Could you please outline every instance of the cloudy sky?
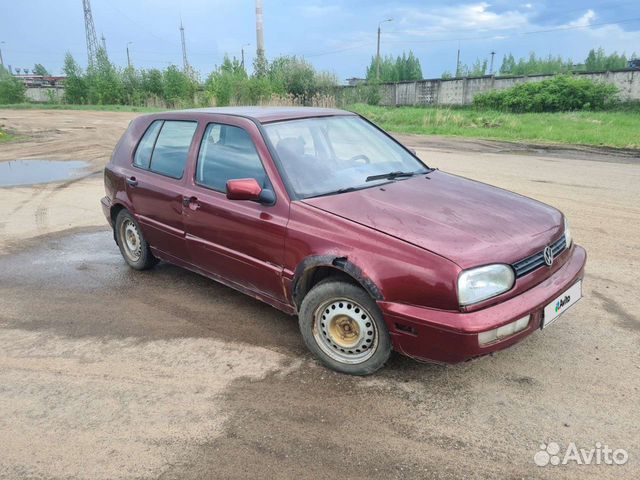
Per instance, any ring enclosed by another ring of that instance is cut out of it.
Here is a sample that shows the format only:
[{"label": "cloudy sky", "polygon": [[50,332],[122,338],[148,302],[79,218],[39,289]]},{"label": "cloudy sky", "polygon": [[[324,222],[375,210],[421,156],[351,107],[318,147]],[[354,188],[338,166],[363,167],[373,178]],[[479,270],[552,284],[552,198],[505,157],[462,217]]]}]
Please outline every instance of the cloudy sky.
[{"label": "cloudy sky", "polygon": [[[640,53],[640,0],[607,1],[583,0],[466,1],[446,0],[421,1],[311,0],[265,0],[265,42],[268,57],[287,54],[304,56],[319,69],[332,71],[341,79],[363,75],[376,46],[376,29],[379,21],[389,18],[394,20],[383,24],[382,53],[396,55],[412,49],[420,59],[425,77],[439,77],[444,70],[454,71],[456,51],[460,45],[462,62],[470,64],[477,58],[488,58],[491,51],[496,51],[496,69],[500,65],[503,54],[511,52],[518,58],[534,51],[541,55],[561,55],[582,63],[590,48],[602,46],[608,52]],[[242,46],[246,43],[247,63],[251,62],[255,48],[255,0],[91,0],[97,36],[104,34],[110,58],[120,66],[126,66],[126,45],[130,41],[131,58],[137,68],[164,67],[182,62],[179,27],[181,17],[184,24],[190,63],[205,76],[228,53],[239,57]],[[87,65],[82,0],[0,0],[0,42],[5,64],[25,68],[41,62],[54,74],[60,73],[65,51],[70,51],[82,65]]]}]

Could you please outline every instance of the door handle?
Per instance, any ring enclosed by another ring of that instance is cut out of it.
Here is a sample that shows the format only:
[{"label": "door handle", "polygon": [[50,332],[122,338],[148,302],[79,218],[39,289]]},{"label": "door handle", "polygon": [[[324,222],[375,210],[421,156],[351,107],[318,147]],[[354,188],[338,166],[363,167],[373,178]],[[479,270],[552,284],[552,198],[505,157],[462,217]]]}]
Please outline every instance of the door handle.
[{"label": "door handle", "polygon": [[198,201],[197,197],[193,196],[190,197],[184,196],[182,202],[184,207],[187,207],[194,211],[200,208],[200,205]]},{"label": "door handle", "polygon": [[138,185],[138,182],[134,176],[126,178],[126,182],[129,186],[134,187]]}]

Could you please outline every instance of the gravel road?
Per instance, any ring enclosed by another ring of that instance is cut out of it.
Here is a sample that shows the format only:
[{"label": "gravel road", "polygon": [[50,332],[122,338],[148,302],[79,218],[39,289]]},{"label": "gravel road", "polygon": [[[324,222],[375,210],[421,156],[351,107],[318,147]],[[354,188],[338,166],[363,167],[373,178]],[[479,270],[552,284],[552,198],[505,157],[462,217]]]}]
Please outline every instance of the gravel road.
[{"label": "gravel road", "polygon": [[[0,478],[321,478],[578,478],[585,479],[637,478],[640,467],[640,295],[640,158],[632,154],[564,149],[534,149],[499,143],[429,137],[399,136],[432,166],[515,191],[558,207],[568,215],[575,240],[587,249],[589,256],[584,287],[585,298],[548,329],[501,353],[456,366],[433,366],[394,355],[386,368],[372,377],[354,378],[330,372],[317,364],[303,346],[295,319],[205,278],[166,264],[141,274],[125,267],[97,203],[103,191],[100,173],[121,133],[135,113],[0,109],[0,126],[22,136],[22,140],[0,145],[0,162],[19,159],[82,160],[89,164],[80,178],[32,186],[0,188]],[[583,465],[535,466],[534,455],[549,442],[557,442],[563,452],[571,442],[587,450],[603,445],[629,453],[625,466]]]}]

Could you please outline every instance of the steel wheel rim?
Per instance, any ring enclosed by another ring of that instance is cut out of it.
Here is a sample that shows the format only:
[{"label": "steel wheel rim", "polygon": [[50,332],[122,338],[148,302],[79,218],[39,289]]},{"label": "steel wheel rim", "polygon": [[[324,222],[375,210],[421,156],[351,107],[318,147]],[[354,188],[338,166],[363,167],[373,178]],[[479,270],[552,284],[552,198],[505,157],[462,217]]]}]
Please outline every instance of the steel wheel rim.
[{"label": "steel wheel rim", "polygon": [[315,310],[314,315],[313,335],[317,344],[324,353],[332,359],[344,364],[356,364],[363,363],[374,355],[378,345],[378,332],[376,324],[369,312],[357,302],[344,298],[334,298],[325,302]]},{"label": "steel wheel rim", "polygon": [[129,219],[125,219],[122,223],[120,229],[120,236],[123,249],[130,260],[137,261],[140,257],[142,253],[142,241],[141,236],[135,224]]}]

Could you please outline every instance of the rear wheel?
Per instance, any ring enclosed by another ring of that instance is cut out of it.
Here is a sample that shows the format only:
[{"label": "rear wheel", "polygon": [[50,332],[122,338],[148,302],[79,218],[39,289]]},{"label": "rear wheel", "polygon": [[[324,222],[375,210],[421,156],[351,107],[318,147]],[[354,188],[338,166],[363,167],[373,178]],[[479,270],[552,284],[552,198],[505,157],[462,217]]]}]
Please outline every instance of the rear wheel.
[{"label": "rear wheel", "polygon": [[153,255],[142,233],[140,226],[133,216],[126,210],[121,210],[116,217],[115,228],[117,242],[123,257],[130,267],[139,270],[144,270],[152,267],[157,263],[157,259]]},{"label": "rear wheel", "polygon": [[374,300],[359,286],[340,280],[325,280],[314,287],[304,298],[299,313],[299,324],[303,338],[307,346],[323,364],[339,372],[356,375],[365,375],[373,373],[384,365],[388,359],[391,351],[390,337],[380,311]]}]

